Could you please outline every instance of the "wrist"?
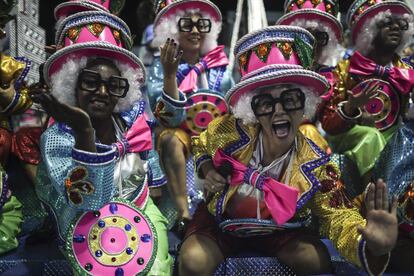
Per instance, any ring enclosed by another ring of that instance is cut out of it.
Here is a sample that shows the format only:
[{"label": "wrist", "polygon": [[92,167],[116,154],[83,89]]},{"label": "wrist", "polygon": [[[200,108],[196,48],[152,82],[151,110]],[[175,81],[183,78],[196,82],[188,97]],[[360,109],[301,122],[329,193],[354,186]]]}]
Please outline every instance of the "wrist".
[{"label": "wrist", "polygon": [[343,108],[343,112],[348,116],[352,117],[356,116],[358,112],[358,108],[357,108],[348,101],[344,103]]},{"label": "wrist", "polygon": [[164,79],[173,80],[177,79],[176,78],[176,72],[172,72],[168,73],[164,72]]},{"label": "wrist", "polygon": [[82,137],[93,136],[94,138],[95,134],[95,129],[91,126],[86,127],[77,129],[76,128],[72,128],[74,132],[74,135],[78,137]]},{"label": "wrist", "polygon": [[212,161],[208,161],[204,163],[203,163],[200,168],[203,176],[204,176],[204,179],[208,173],[212,170],[214,169],[214,167]]}]

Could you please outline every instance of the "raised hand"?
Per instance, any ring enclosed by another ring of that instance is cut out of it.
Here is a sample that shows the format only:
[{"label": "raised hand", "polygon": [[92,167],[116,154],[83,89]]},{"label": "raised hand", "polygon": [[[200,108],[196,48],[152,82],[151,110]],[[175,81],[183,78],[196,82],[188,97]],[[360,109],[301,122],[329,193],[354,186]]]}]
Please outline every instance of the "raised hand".
[{"label": "raised hand", "polygon": [[177,72],[179,63],[184,52],[180,51],[177,55],[178,47],[176,42],[172,39],[168,38],[166,42],[160,49],[160,60],[163,68],[164,78],[164,91],[171,97],[176,100],[179,100],[179,95],[176,77]]},{"label": "raised hand", "polygon": [[164,45],[160,47],[160,60],[163,68],[164,76],[171,77],[172,75],[175,79],[178,68],[179,63],[183,54],[183,51],[176,52],[178,51],[178,46],[176,42],[172,39],[168,38]]},{"label": "raised hand", "polygon": [[372,183],[369,184],[365,200],[366,211],[367,211],[366,217],[367,223],[365,228],[359,226],[358,230],[365,240],[368,249],[373,256],[381,256],[390,252],[393,248],[397,240],[398,232],[398,222],[396,214],[397,205],[397,201],[395,197],[393,198],[392,205],[390,210],[388,194],[387,188],[385,183],[383,180],[379,179],[376,184]]},{"label": "raised hand", "polygon": [[367,85],[357,94],[355,94],[351,91],[347,91],[348,97],[347,103],[344,106],[344,110],[347,115],[351,116],[356,113],[356,110],[364,106],[373,98],[378,95],[379,81],[375,81]]},{"label": "raised hand", "polygon": [[86,130],[92,128],[92,124],[90,120],[89,116],[85,111],[78,107],[71,106],[60,102],[52,95],[49,93],[44,93],[40,95],[32,96],[32,99],[41,104],[45,111],[58,122],[64,123],[71,127],[75,132],[81,132]]}]

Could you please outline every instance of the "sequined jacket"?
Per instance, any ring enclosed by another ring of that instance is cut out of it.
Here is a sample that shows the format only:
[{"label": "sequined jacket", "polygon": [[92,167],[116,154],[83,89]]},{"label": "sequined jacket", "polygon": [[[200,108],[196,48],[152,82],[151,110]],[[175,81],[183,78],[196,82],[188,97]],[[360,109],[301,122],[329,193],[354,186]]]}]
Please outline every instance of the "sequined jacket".
[{"label": "sequined jacket", "polygon": [[32,101],[28,95],[28,90],[23,81],[27,74],[30,69],[30,61],[24,58],[13,58],[0,53],[0,73],[2,83],[10,83],[14,78],[15,82],[14,86],[15,88],[13,97],[11,102],[2,110],[0,110],[0,127],[11,131],[11,127],[10,120],[9,116],[22,113],[28,109],[32,105]]},{"label": "sequined jacket", "polygon": [[[69,227],[76,217],[86,211],[96,211],[115,197],[124,199],[136,203],[139,207],[144,208],[148,197],[147,188],[147,165],[145,155],[132,153],[120,156],[115,146],[96,143],[97,151],[96,153],[82,151],[75,148],[75,141],[71,129],[64,124],[56,123],[42,134],[40,144],[42,160],[38,167],[36,185],[36,192],[40,199],[51,207],[57,221],[60,238],[65,241]],[[76,184],[93,185],[93,191],[89,193],[76,189]],[[114,120],[115,129],[121,125]],[[143,108],[137,115],[141,116]],[[128,114],[122,114],[125,119]],[[117,132],[117,139],[121,139]],[[138,200],[144,204],[139,205]],[[80,199],[81,203],[76,204]],[[143,193],[146,197],[142,198]]]},{"label": "sequined jacket", "polygon": [[[180,96],[179,100],[173,99],[163,92],[163,75],[162,66],[159,57],[155,57],[152,65],[148,68],[147,79],[147,92],[151,109],[159,120],[165,125],[171,127],[177,127],[182,123],[186,116],[184,107],[186,103],[186,98],[184,94],[180,92]],[[211,90],[221,92],[223,96],[234,84],[234,82],[230,74],[226,73],[226,66],[213,68],[206,71],[207,75],[208,88]],[[177,77],[177,79],[178,86],[181,83]]]},{"label": "sequined jacket", "polygon": [[[357,226],[364,226],[366,222],[345,195],[343,191],[343,186],[340,180],[340,173],[335,165],[319,146],[299,133],[298,138],[298,149],[294,157],[293,164],[289,180],[285,179],[286,175],[280,180],[301,191],[297,203],[297,213],[291,221],[296,221],[311,214],[318,217],[320,224],[320,234],[332,240],[339,252],[349,261],[358,266],[366,265],[364,254],[365,242],[357,231]],[[258,125],[244,125],[230,114],[212,121],[207,129],[198,137],[193,137],[193,149],[198,171],[203,163],[211,160],[217,150],[222,149],[227,154],[247,165],[253,154],[258,137],[259,129]],[[237,187],[230,187],[222,192],[215,194],[213,199],[208,205],[209,211],[214,215],[216,211],[217,201],[223,200],[222,210],[224,214],[228,201],[236,191]]]},{"label": "sequined jacket", "polygon": [[[341,134],[352,128],[357,123],[353,120],[347,120],[340,115],[338,111],[338,104],[343,101],[347,101],[347,90],[350,90],[358,84],[359,82],[349,74],[349,70],[350,60],[341,60],[333,71],[336,83],[331,98],[325,103],[319,119],[321,121],[322,127],[328,134],[333,135]],[[404,62],[397,55],[393,61],[393,66],[403,68],[413,68],[408,62]],[[408,101],[407,97],[403,97],[400,114],[403,114],[406,108]]]}]

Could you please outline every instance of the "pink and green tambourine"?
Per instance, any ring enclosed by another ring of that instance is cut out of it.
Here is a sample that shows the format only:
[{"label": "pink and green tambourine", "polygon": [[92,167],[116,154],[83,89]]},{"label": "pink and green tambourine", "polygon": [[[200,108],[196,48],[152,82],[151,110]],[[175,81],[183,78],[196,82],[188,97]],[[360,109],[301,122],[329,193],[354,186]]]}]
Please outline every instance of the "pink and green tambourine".
[{"label": "pink and green tambourine", "polygon": [[186,132],[190,135],[198,135],[207,128],[208,124],[217,117],[225,115],[228,111],[228,107],[225,98],[216,93],[213,93],[208,90],[204,91],[200,90],[195,93],[189,96],[185,107],[187,119],[183,122],[182,126]]},{"label": "pink and green tambourine", "polygon": [[155,229],[148,217],[137,208],[130,203],[123,200],[117,199],[105,205],[98,211],[85,213],[78,219],[69,232],[66,247],[71,264],[76,272],[82,275],[114,275],[118,276],[127,275],[146,275],[153,265],[157,249],[157,238]]},{"label": "pink and green tambourine", "polygon": [[359,94],[366,85],[370,85],[374,82],[379,82],[379,87],[377,96],[371,99],[364,107],[364,111],[371,115],[374,119],[376,128],[382,131],[385,130],[394,125],[399,115],[400,109],[400,100],[399,96],[391,85],[387,82],[383,80],[377,79],[370,79],[361,82],[355,87],[351,90],[355,94]]}]

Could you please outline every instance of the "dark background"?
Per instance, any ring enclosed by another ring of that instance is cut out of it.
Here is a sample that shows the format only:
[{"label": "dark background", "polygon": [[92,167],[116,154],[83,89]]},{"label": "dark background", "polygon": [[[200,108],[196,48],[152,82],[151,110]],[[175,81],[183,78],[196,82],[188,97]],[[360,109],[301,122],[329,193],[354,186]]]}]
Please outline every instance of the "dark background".
[{"label": "dark background", "polygon": [[[139,43],[143,31],[146,26],[152,22],[154,17],[151,0],[126,0],[125,6],[120,16],[128,25],[135,36],[136,34],[135,43]],[[54,30],[55,20],[53,14],[53,9],[64,0],[41,0],[40,3],[40,26],[46,30],[48,45],[53,44],[54,38]],[[236,10],[237,0],[212,0],[220,9],[223,15],[223,31],[219,43],[228,44],[231,36],[232,24],[231,20],[228,16],[229,12]],[[264,0],[266,11],[270,12],[282,12],[283,10],[284,0]],[[340,9],[342,14],[345,15],[353,0],[340,0]],[[269,18],[269,25],[273,24],[277,18]]]}]

